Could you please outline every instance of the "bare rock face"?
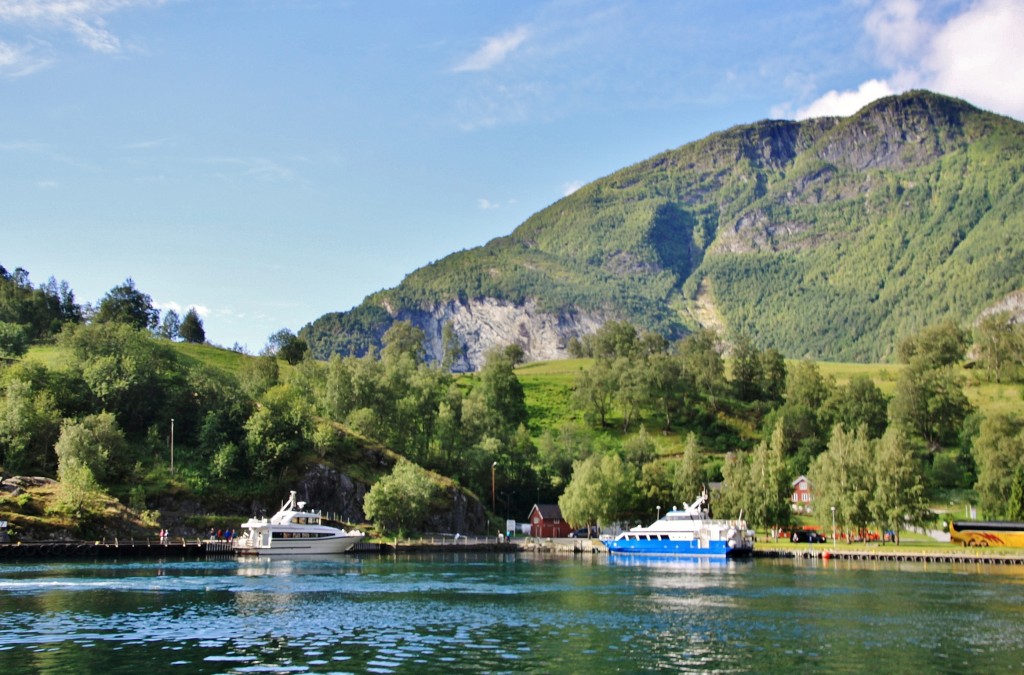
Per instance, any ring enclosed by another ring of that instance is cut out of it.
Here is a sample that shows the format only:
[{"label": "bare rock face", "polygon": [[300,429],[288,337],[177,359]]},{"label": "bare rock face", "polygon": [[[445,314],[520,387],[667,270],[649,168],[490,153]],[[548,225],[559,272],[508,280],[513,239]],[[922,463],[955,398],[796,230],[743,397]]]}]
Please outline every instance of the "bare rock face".
[{"label": "bare rock face", "polygon": [[566,349],[570,339],[591,333],[605,323],[607,317],[583,312],[554,313],[540,310],[534,300],[519,304],[490,298],[452,302],[435,305],[432,309],[401,309],[395,317],[396,321],[409,321],[424,331],[427,360],[441,362],[443,355],[442,328],[450,323],[464,349],[452,367],[454,371],[463,372],[476,370],[483,365],[486,353],[492,348],[518,344],[523,350],[527,361],[563,359],[569,357]]}]

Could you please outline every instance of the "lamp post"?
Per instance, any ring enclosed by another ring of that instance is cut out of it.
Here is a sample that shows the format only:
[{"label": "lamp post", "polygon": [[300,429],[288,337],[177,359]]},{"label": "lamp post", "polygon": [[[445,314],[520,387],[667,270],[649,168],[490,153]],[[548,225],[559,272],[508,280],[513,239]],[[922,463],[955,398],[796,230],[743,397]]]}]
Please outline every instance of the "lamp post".
[{"label": "lamp post", "polygon": [[170,435],[170,470],[172,477],[174,473],[174,420],[175,419],[171,418]]},{"label": "lamp post", "polygon": [[660,505],[656,505],[656,521],[659,520],[660,520]]},{"label": "lamp post", "polygon": [[495,460],[492,464],[492,513],[496,510],[495,493],[495,472],[497,463]]},{"label": "lamp post", "polygon": [[835,513],[835,506],[831,506],[832,524],[832,537],[833,547],[835,547],[836,541]]}]

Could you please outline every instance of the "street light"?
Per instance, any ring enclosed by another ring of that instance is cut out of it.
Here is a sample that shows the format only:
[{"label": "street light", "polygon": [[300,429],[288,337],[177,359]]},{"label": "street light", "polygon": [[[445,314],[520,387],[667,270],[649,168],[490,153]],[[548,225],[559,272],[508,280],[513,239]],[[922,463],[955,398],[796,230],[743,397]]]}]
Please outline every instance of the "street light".
[{"label": "street light", "polygon": [[831,506],[832,524],[832,532],[833,538],[832,536],[833,548],[836,543],[836,537],[835,514],[835,506]]},{"label": "street light", "polygon": [[492,513],[496,510],[495,493],[495,472],[497,463],[495,460],[492,464]]},{"label": "street light", "polygon": [[174,473],[174,420],[175,419],[171,418],[170,435],[170,470],[172,477]]},{"label": "street light", "polygon": [[657,505],[656,508],[656,521],[659,520],[660,520],[660,505]]}]

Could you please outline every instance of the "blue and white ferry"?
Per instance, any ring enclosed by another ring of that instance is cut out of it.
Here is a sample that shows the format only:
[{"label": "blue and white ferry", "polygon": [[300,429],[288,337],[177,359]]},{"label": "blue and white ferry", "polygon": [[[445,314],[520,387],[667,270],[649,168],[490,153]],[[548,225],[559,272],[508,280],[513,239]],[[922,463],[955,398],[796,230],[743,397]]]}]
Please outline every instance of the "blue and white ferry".
[{"label": "blue and white ferry", "polygon": [[739,557],[750,555],[753,550],[753,539],[743,519],[732,520],[712,519],[706,507],[707,495],[706,491],[695,501],[681,510],[674,508],[650,526],[637,526],[605,542],[610,553],[674,555],[720,557]]}]

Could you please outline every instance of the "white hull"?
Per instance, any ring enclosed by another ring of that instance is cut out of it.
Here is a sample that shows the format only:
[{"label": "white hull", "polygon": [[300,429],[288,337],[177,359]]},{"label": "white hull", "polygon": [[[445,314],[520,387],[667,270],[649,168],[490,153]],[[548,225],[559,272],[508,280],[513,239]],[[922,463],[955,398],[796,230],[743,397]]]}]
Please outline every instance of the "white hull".
[{"label": "white hull", "polygon": [[326,538],[314,540],[290,539],[274,540],[269,547],[257,547],[247,546],[241,539],[236,543],[234,549],[238,554],[245,555],[271,556],[280,555],[299,555],[340,554],[346,552],[362,539],[362,535]]},{"label": "white hull", "polygon": [[345,530],[323,524],[320,512],[305,511],[303,502],[296,502],[296,493],[292,491],[288,500],[272,518],[252,518],[241,526],[245,532],[232,542],[234,551],[241,555],[274,556],[298,556],[345,553],[365,536],[357,530]]}]

